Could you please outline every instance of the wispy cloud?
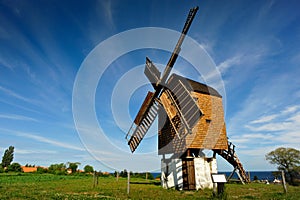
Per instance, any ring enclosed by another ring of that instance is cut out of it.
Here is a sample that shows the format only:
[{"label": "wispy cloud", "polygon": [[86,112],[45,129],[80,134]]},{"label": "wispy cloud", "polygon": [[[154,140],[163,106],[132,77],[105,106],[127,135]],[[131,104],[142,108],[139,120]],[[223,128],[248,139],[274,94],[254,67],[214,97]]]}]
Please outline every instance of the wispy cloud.
[{"label": "wispy cloud", "polygon": [[[97,45],[104,39],[116,30],[116,24],[114,18],[116,12],[114,9],[114,3],[116,3],[116,1],[104,0],[98,0],[96,4],[94,6],[90,11],[91,15],[90,14],[91,17],[88,24],[82,28],[83,32],[83,34],[87,34],[89,39],[91,42],[93,46]],[[105,29],[105,32],[103,32],[103,29]],[[104,38],[102,37],[105,36]]]},{"label": "wispy cloud", "polygon": [[[280,110],[278,110],[278,114],[269,115],[263,116],[255,120],[248,122],[244,127],[243,131],[247,133],[237,135],[233,135],[231,139],[234,143],[241,145],[243,149],[251,149],[251,146],[255,144],[257,149],[261,144],[269,148],[267,149],[273,149],[277,146],[284,146],[297,148],[300,138],[298,131],[300,128],[300,107],[297,105],[293,105],[285,107]],[[261,152],[255,150],[253,152]]]},{"label": "wispy cloud", "polygon": [[260,140],[260,141],[273,139],[275,137],[271,134],[254,133],[246,133],[248,134],[238,135],[240,136],[235,136],[229,139],[235,144],[239,144],[239,148],[241,148],[240,144],[241,146],[242,144],[244,148],[246,148],[248,147],[243,145],[251,143],[254,141],[256,141]]},{"label": "wispy cloud", "polygon": [[205,76],[205,79],[213,83],[217,82],[219,84],[217,84],[213,86],[217,89],[223,87],[224,87],[224,82],[228,82],[223,79],[223,82],[217,81],[215,81],[219,79],[220,75],[225,75],[229,74],[229,70],[234,67],[237,66],[241,65],[243,61],[243,57],[240,55],[235,55],[229,58],[228,58],[220,63],[216,66],[216,70],[212,71]]},{"label": "wispy cloud", "polygon": [[113,17],[112,2],[113,1],[107,0],[100,0],[99,3],[105,17],[106,22],[107,20],[108,25],[109,25],[113,28],[115,28]]},{"label": "wispy cloud", "polygon": [[51,145],[68,149],[80,151],[86,151],[85,149],[68,143],[54,140],[47,137],[42,136],[30,133],[20,131],[5,129],[1,129],[2,131],[11,133],[21,137],[32,139],[39,142],[46,143]]},{"label": "wispy cloud", "polygon": [[291,122],[283,122],[279,123],[277,122],[275,123],[269,123],[261,125],[256,127],[247,125],[244,127],[251,129],[249,130],[257,132],[260,131],[266,131],[273,132],[273,131],[275,132],[287,130],[294,124]]},{"label": "wispy cloud", "polygon": [[40,114],[43,112],[36,110],[34,110],[25,105],[21,104],[12,103],[14,102],[10,100],[5,100],[0,98],[0,102],[5,103],[3,104],[9,105],[13,107],[15,107],[19,109],[26,110],[24,111],[29,111],[31,113],[36,113]]},{"label": "wispy cloud", "polygon": [[24,137],[36,140],[37,141],[50,144],[56,146],[65,148],[75,150],[81,151],[85,151],[85,149],[83,148],[66,143],[58,141],[41,136],[32,134],[19,132],[18,135]]},{"label": "wispy cloud", "polygon": [[[11,70],[13,70],[14,67],[7,61],[1,57],[0,58],[0,68],[2,66],[7,68]],[[0,28],[0,36],[1,34],[1,26]]]},{"label": "wispy cloud", "polygon": [[251,121],[250,124],[255,124],[268,122],[274,119],[279,115],[276,114],[272,114],[274,115],[262,116],[261,118]]},{"label": "wispy cloud", "polygon": [[281,114],[277,114],[266,116],[250,122],[248,126],[247,124],[246,127],[253,131],[257,132],[260,131],[265,131],[270,132],[275,131],[279,132],[280,131],[291,132],[289,131],[297,130],[300,126],[299,121],[300,123],[300,112],[293,113],[298,110],[299,106],[295,105],[296,106],[290,106],[286,108],[284,108],[282,112],[279,113]]},{"label": "wispy cloud", "polygon": [[20,115],[10,114],[0,114],[0,118],[6,119],[17,120],[28,121],[32,121],[36,122],[39,120],[29,117]]},{"label": "wispy cloud", "polygon": [[9,96],[14,97],[16,99],[17,99],[27,102],[27,103],[36,104],[39,102],[34,99],[28,98],[21,95],[13,91],[2,86],[0,86],[0,91],[1,91],[5,94]]},{"label": "wispy cloud", "polygon": [[234,56],[230,58],[229,58],[222,62],[217,66],[221,73],[226,73],[227,70],[231,67],[241,64],[241,56],[239,55],[235,55],[237,56]]},{"label": "wispy cloud", "polygon": [[294,106],[289,106],[285,108],[282,112],[282,114],[289,114],[294,112],[298,110],[299,110],[300,106],[300,105],[292,105]]},{"label": "wispy cloud", "polygon": [[11,90],[3,87],[1,85],[0,87],[0,91],[1,91],[7,95],[11,96],[15,98],[23,101],[30,102],[31,100],[23,96],[18,94]]},{"label": "wispy cloud", "polygon": [[16,154],[31,154],[29,155],[34,154],[45,154],[43,155],[48,154],[54,154],[58,153],[57,151],[49,150],[40,150],[24,149],[16,148],[15,150]]}]

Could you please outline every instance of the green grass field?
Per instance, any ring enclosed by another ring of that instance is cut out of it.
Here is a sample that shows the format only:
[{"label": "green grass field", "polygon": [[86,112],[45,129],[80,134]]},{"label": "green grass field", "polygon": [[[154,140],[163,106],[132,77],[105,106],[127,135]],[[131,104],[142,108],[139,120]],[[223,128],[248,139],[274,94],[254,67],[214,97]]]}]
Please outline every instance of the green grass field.
[{"label": "green grass field", "polygon": [[[93,176],[78,176],[68,175],[64,176],[60,175],[44,174],[26,174],[22,173],[18,174],[4,174],[0,174],[0,199],[84,199],[213,199],[212,190],[188,191],[179,191],[170,189],[168,190],[161,188],[159,181],[147,181],[143,179],[131,179],[130,190],[130,194],[127,196],[127,179],[121,177],[118,182],[114,177],[100,177],[98,184],[94,189],[93,186]],[[282,185],[267,185],[259,183],[252,183],[247,185],[235,184],[226,184],[226,190],[227,199],[293,199],[297,200],[300,199],[300,187],[288,186],[288,194],[284,194],[283,191]]]}]

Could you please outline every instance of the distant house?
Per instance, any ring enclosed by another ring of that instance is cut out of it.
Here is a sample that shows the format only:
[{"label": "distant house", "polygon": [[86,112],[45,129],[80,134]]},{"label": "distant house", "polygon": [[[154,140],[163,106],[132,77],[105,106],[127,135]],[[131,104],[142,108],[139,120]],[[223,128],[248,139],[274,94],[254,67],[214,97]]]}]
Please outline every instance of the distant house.
[{"label": "distant house", "polygon": [[[72,169],[68,168],[70,169],[67,169],[67,173],[70,174],[72,173]],[[76,172],[83,173],[85,171],[83,170],[79,170],[81,169],[77,170]]]},{"label": "distant house", "polygon": [[110,175],[110,172],[102,172],[103,175]]},{"label": "distant house", "polygon": [[37,171],[37,167],[31,167],[21,166],[22,170],[24,173],[35,172]]}]

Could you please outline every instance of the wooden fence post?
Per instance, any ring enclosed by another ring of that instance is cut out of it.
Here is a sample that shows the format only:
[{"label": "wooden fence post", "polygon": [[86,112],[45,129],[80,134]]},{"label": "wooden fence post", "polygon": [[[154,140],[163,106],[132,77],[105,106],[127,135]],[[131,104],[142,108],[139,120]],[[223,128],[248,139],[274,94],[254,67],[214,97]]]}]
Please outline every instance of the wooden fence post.
[{"label": "wooden fence post", "polygon": [[96,184],[96,171],[94,171],[93,176],[93,188],[95,188]]},{"label": "wooden fence post", "polygon": [[97,187],[95,186],[98,185],[98,173],[95,171],[94,170],[93,177],[93,188]]},{"label": "wooden fence post", "polygon": [[99,173],[96,173],[96,185],[98,185]]},{"label": "wooden fence post", "polygon": [[130,188],[130,171],[126,172],[128,173],[127,188],[127,193],[129,196]]}]

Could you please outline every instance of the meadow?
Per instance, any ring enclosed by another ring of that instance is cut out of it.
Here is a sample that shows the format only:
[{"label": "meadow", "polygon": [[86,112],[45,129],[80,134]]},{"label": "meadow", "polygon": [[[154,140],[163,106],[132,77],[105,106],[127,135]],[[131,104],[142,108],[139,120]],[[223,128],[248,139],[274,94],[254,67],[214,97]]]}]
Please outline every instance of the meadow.
[{"label": "meadow", "polygon": [[[171,189],[168,190],[161,188],[159,180],[149,180],[133,178],[131,180],[129,196],[127,193],[127,178],[121,178],[117,181],[115,177],[99,177],[98,184],[93,188],[93,177],[90,175],[81,176],[71,175],[35,174],[16,173],[12,174],[2,173],[4,174],[0,174],[0,199],[85,199],[214,199],[213,193],[210,189],[195,191],[179,191]],[[288,186],[288,193],[284,195],[282,185],[276,185],[272,184],[268,185],[261,183],[253,183],[245,185],[233,183],[229,184],[226,184],[225,193],[225,197],[229,199],[300,199],[300,187],[292,186]]]}]

